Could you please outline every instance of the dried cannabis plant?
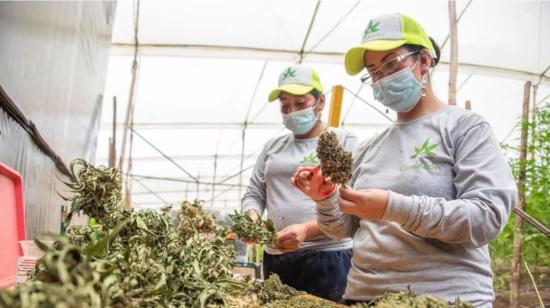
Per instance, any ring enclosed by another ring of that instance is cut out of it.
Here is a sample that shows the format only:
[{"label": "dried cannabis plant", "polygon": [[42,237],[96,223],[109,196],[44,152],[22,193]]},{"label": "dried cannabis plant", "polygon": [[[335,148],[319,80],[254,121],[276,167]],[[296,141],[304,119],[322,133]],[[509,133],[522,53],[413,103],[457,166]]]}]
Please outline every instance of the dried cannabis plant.
[{"label": "dried cannabis plant", "polygon": [[276,274],[271,274],[268,279],[258,284],[256,291],[258,295],[258,299],[263,303],[267,303],[278,300],[286,300],[291,298],[297,295],[304,294],[306,292],[299,291],[289,286],[282,283],[279,276]]},{"label": "dried cannabis plant", "polygon": [[332,182],[344,185],[351,179],[352,171],[352,154],[341,147],[338,140],[336,133],[331,131],[327,131],[319,137],[317,148],[317,155],[321,163],[321,170],[324,176],[331,177]]},{"label": "dried cannabis plant", "polygon": [[416,294],[409,289],[407,291],[403,291],[396,293],[388,293],[373,300],[371,302],[352,305],[355,308],[366,308],[370,307],[379,308],[473,308],[472,304],[465,302],[463,302],[458,299],[454,303],[450,303],[442,299],[428,295],[416,296]]},{"label": "dried cannabis plant", "polygon": [[179,224],[180,233],[183,238],[187,238],[197,233],[204,233],[215,232],[217,227],[214,216],[210,213],[206,213],[202,208],[203,202],[197,200],[193,203],[186,201],[181,202],[181,208],[178,214]]},{"label": "dried cannabis plant", "polygon": [[173,223],[171,209],[139,211],[127,210],[121,207],[120,175],[115,169],[97,168],[82,160],[75,160],[71,165],[75,180],[67,184],[74,194],[66,199],[72,203],[69,217],[80,211],[87,215],[96,222],[85,226],[70,226],[65,237],[59,238],[51,248],[39,244],[45,252],[44,258],[39,262],[33,278],[13,291],[0,291],[0,307],[188,307],[199,307],[227,305],[226,296],[244,293],[255,288],[247,281],[235,281],[232,277],[233,261],[236,253],[232,242],[224,240],[226,232],[222,227],[215,225],[212,215],[204,213],[198,200],[194,203],[184,202],[178,214],[179,224]]},{"label": "dried cannabis plant", "polygon": [[67,216],[67,226],[70,222],[71,218],[74,214],[79,212],[99,220],[104,220],[122,210],[121,203],[122,198],[121,193],[121,178],[118,170],[111,168],[99,167],[95,167],[82,159],[72,160],[70,167],[74,181],[64,183],[70,188],[73,195],[67,198],[62,196],[63,199],[71,202],[71,209]]}]

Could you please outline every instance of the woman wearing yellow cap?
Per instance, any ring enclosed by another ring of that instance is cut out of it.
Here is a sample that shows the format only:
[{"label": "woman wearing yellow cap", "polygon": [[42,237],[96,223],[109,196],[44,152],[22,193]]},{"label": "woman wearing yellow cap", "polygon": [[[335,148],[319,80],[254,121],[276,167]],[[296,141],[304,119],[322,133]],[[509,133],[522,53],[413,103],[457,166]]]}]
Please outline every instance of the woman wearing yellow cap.
[{"label": "woman wearing yellow cap", "polygon": [[[294,188],[289,180],[298,166],[318,166],[319,162],[316,156],[317,139],[327,128],[320,119],[325,102],[325,98],[318,74],[310,66],[296,65],[287,68],[280,74],[278,87],[269,94],[269,102],[279,100],[283,123],[290,133],[267,141],[257,161],[246,193],[242,201],[242,211],[255,218],[267,210],[267,216],[272,220],[277,231],[276,243],[265,246],[264,261],[264,274],[266,278],[271,273],[277,273],[283,282],[300,290],[334,301],[341,300],[346,284],[346,279],[350,266],[352,242],[350,237],[333,240],[322,233],[316,220],[315,202]],[[341,143],[348,151],[353,151],[357,145],[357,137],[342,130],[329,128],[335,131]]]},{"label": "woman wearing yellow cap", "polygon": [[362,43],[346,52],[345,69],[352,76],[366,69],[366,73],[361,79],[371,85],[375,99],[398,113],[396,122],[377,136],[362,143],[356,152],[350,188],[343,187],[327,198],[322,196],[324,191],[331,191],[334,186],[319,173],[301,171],[293,180],[297,187],[317,202],[317,214],[319,227],[332,238],[337,239],[352,236],[354,240],[352,264],[344,297],[349,303],[368,301],[387,292],[397,292],[409,288],[417,294],[430,294],[452,302],[458,298],[480,307],[491,307],[494,297],[488,243],[497,237],[517,200],[517,189],[510,170],[489,124],[478,114],[445,104],[434,95],[429,80],[429,69],[438,63],[439,49],[416,21],[402,14],[390,14],[371,19],[364,31]]}]

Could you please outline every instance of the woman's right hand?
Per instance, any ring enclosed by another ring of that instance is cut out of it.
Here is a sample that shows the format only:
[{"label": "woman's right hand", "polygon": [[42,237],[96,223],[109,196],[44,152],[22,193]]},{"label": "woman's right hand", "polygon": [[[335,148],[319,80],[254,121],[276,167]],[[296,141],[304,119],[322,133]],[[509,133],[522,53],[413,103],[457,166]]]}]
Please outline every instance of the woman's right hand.
[{"label": "woman's right hand", "polygon": [[291,179],[292,184],[305,194],[315,201],[320,201],[326,199],[332,195],[336,192],[336,185],[327,178],[324,177],[319,166],[314,167],[300,167],[295,173]]}]

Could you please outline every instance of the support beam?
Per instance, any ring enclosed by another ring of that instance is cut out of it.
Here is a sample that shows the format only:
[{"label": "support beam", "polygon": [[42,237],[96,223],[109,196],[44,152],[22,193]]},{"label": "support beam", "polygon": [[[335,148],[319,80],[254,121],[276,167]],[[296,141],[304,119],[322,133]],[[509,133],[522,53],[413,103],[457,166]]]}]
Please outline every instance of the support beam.
[{"label": "support beam", "polygon": [[[208,45],[172,44],[140,44],[140,56],[171,56],[192,57],[234,59],[254,59],[262,61],[278,61],[293,62],[299,60],[299,50],[291,50],[247,47]],[[550,85],[550,76],[545,75],[541,76],[540,72],[535,72],[525,71],[509,68],[497,67],[465,62],[461,63],[459,61],[458,65],[462,73],[472,73],[490,76],[512,78],[523,81],[528,80],[535,82],[540,79],[542,84]],[[341,65],[344,52],[313,52],[308,52],[308,62],[313,63],[328,63]],[[111,55],[118,55],[127,56],[132,55],[133,44],[117,43],[111,44]],[[440,61],[437,66],[438,70],[449,70],[449,62]]]},{"label": "support beam", "polygon": [[332,96],[330,106],[328,122],[328,125],[332,127],[339,127],[343,96],[343,88],[341,85],[337,85],[332,88]]},{"label": "support beam", "polygon": [[456,6],[456,0],[448,0],[449,12],[449,22],[451,47],[450,54],[449,84],[448,105],[456,105],[456,89],[458,66],[458,44],[457,29]]},{"label": "support beam", "polygon": [[321,0],[318,0],[313,14],[307,30],[306,34],[299,52],[299,58],[298,63],[302,63],[302,61],[304,57],[305,47],[306,45],[314,23],[319,10]]},{"label": "support beam", "polygon": [[[236,122],[229,123],[213,122],[198,122],[194,123],[190,122],[133,122],[133,128],[137,130],[163,130],[167,129],[174,130],[199,129],[210,130],[231,129],[240,130],[244,127],[244,123]],[[259,129],[280,130],[284,128],[281,122],[251,123],[250,122],[246,124],[248,129]],[[346,123],[346,126],[351,126],[355,128],[381,128],[383,124],[375,123]],[[100,129],[107,130],[112,123],[108,122],[103,122]],[[123,124],[117,124],[117,129],[125,128]]]}]

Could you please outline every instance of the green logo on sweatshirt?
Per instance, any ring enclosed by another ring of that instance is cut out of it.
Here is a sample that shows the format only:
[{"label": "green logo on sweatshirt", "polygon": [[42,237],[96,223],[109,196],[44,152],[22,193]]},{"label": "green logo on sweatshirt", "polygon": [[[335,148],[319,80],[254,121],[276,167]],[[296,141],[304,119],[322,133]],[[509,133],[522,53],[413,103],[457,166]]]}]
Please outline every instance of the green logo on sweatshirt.
[{"label": "green logo on sweatshirt", "polygon": [[302,161],[300,161],[300,165],[316,165],[318,164],[318,160],[316,152],[314,152],[310,154],[305,156],[304,157]]},{"label": "green logo on sweatshirt", "polygon": [[[434,151],[439,144],[435,143],[436,144],[431,144],[429,138],[426,139],[423,144],[419,147],[415,147],[415,153],[409,158],[415,159],[419,158],[423,156],[433,156],[436,154]],[[428,162],[423,162],[417,161],[413,163],[408,165],[404,165],[400,166],[400,172],[419,170],[417,169],[434,170],[439,171],[441,166]]]},{"label": "green logo on sweatshirt", "polygon": [[415,159],[421,156],[421,155],[430,156],[434,156],[435,154],[433,151],[438,144],[430,144],[429,138],[426,138],[426,139],[420,148],[419,147],[415,147],[415,154],[411,156],[411,158]]}]

